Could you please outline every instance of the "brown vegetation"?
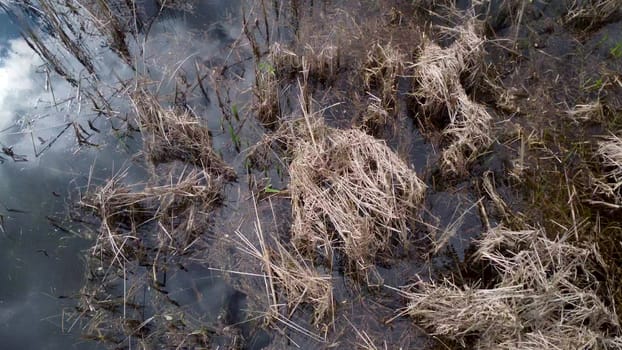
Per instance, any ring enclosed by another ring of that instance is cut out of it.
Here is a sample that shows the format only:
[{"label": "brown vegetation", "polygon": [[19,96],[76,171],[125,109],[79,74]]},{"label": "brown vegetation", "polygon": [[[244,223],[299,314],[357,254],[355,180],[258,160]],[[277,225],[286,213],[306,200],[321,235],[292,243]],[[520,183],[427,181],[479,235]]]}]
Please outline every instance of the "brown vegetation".
[{"label": "brown vegetation", "polygon": [[294,149],[294,156],[289,168],[294,221],[292,229],[292,238],[296,246],[302,251],[321,255],[327,264],[332,265],[334,248],[342,249],[355,271],[365,271],[372,266],[378,253],[390,251],[391,240],[396,239],[401,246],[408,246],[410,228],[416,208],[423,198],[426,187],[410,168],[382,142],[358,130],[338,130],[324,126],[322,120],[307,112],[305,119],[308,130],[307,136],[299,140]]},{"label": "brown vegetation", "polygon": [[531,229],[512,231],[499,226],[485,233],[477,243],[476,258],[489,264],[499,275],[499,282],[489,289],[473,286],[457,286],[448,280],[438,283],[421,281],[403,294],[409,299],[409,305],[401,314],[411,316],[433,333],[453,339],[464,345],[467,340],[475,336],[477,349],[535,349],[554,348],[565,349],[592,348],[615,349],[622,345],[617,315],[600,295],[601,286],[593,273],[602,269],[602,261],[595,247],[581,247],[568,243],[568,235],[550,240],[539,230]]},{"label": "brown vegetation", "polygon": [[[492,143],[491,126],[492,119],[485,107],[475,102],[467,95],[467,91],[477,85],[481,79],[483,59],[483,39],[477,34],[479,24],[474,20],[468,20],[466,24],[451,30],[456,40],[446,49],[430,41],[426,42],[416,64],[414,64],[416,85],[414,95],[420,101],[426,124],[442,126],[447,145],[441,155],[441,169],[449,173],[463,174],[468,164],[476,158],[480,152]],[[446,115],[449,119],[445,127],[442,117]]]},{"label": "brown vegetation", "polygon": [[144,92],[135,94],[132,98],[136,111],[139,124],[145,145],[145,151],[151,161],[155,164],[177,160],[195,165],[209,173],[222,176],[227,180],[232,181],[238,178],[234,170],[223,162],[217,154],[212,150],[209,130],[196,118],[187,111],[179,111],[165,108],[152,96]]},{"label": "brown vegetation", "polygon": [[611,135],[606,140],[599,142],[598,154],[601,158],[604,171],[602,178],[598,180],[596,190],[605,195],[611,201],[610,205],[615,208],[619,208],[622,203],[622,194],[620,190],[622,186],[622,139],[615,135]]},{"label": "brown vegetation", "polygon": [[[269,235],[265,236],[260,221],[256,221],[255,228],[257,247],[241,232],[236,233],[239,240],[239,246],[245,253],[259,260],[262,265],[262,269],[265,274],[265,282],[269,305],[268,321],[289,319],[301,306],[311,305],[313,309],[313,323],[317,326],[331,324],[334,320],[334,305],[331,280],[330,276],[320,274],[312,262],[302,256],[299,251],[294,248],[292,253],[279,242]],[[287,305],[287,311],[281,317],[280,305]]]}]

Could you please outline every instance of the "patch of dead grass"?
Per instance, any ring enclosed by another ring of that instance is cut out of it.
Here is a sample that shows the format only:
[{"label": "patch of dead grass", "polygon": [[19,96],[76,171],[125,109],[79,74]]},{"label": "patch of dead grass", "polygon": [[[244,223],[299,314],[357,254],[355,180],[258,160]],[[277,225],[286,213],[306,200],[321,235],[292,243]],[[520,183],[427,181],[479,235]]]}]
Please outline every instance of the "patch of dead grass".
[{"label": "patch of dead grass", "polygon": [[616,314],[598,294],[599,284],[592,272],[602,267],[602,261],[594,247],[579,247],[569,243],[566,235],[553,239],[548,239],[541,230],[531,229],[513,231],[498,227],[489,231],[477,242],[478,248],[475,257],[490,264],[500,275],[499,282],[492,288],[486,289],[475,286],[457,286],[448,280],[438,283],[421,281],[415,285],[413,290],[403,293],[411,301],[401,314],[411,316],[434,334],[445,336],[463,344],[474,336],[476,340],[476,348],[487,349],[611,349],[618,348],[622,341]]},{"label": "patch of dead grass", "polygon": [[619,136],[612,134],[604,140],[599,143],[597,153],[601,160],[604,173],[596,183],[596,191],[604,195],[611,200],[611,205],[619,208],[622,203],[622,194],[620,190],[622,187],[622,140]]},{"label": "patch of dead grass", "polygon": [[195,165],[210,173],[218,175],[230,181],[234,181],[237,177],[235,171],[222,160],[213,150],[211,146],[211,139],[209,130],[194,116],[187,111],[180,111],[170,108],[165,108],[158,102],[156,98],[146,93],[136,93],[132,98],[143,139],[145,152],[150,160],[155,164],[177,160]]},{"label": "patch of dead grass", "polygon": [[443,48],[429,40],[425,43],[419,59],[414,65],[414,74],[417,85],[413,95],[420,101],[426,122],[436,125],[444,123],[434,120],[447,115],[449,120],[443,131],[447,144],[442,154],[441,169],[448,173],[459,174],[464,173],[469,162],[473,161],[482,150],[492,143],[491,132],[491,124],[492,118],[485,107],[473,101],[467,94],[467,90],[477,86],[481,79],[483,66],[483,47],[484,39],[477,34],[479,25],[475,20],[468,20],[464,25],[445,30],[456,39],[448,48]]},{"label": "patch of dead grass", "polygon": [[289,167],[294,222],[292,226],[292,241],[302,252],[319,254],[331,265],[333,260],[333,249],[339,246],[355,271],[365,271],[372,265],[378,253],[390,251],[391,242],[394,238],[403,246],[407,246],[410,229],[409,225],[414,215],[414,210],[423,198],[426,186],[416,175],[385,143],[370,136],[359,130],[340,130],[326,127],[320,117],[306,113],[307,136],[300,138],[294,148],[293,159]]},{"label": "patch of dead grass", "polygon": [[622,4],[622,0],[578,0],[570,2],[569,10],[565,17],[566,23],[579,27],[590,28],[607,21],[613,17],[617,13],[619,14]]}]

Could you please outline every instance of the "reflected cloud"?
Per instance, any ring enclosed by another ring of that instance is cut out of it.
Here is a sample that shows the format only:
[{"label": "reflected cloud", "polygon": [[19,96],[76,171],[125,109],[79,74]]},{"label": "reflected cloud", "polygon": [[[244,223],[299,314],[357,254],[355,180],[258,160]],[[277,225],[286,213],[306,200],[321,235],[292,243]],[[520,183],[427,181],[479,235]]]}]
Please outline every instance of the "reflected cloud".
[{"label": "reflected cloud", "polygon": [[43,63],[39,56],[35,53],[32,50],[22,38],[8,41],[8,53],[6,57],[0,59],[0,129],[4,129],[14,121],[16,114],[28,111],[36,102],[36,98],[40,96],[43,91],[42,87],[35,81],[34,76],[37,70]]}]

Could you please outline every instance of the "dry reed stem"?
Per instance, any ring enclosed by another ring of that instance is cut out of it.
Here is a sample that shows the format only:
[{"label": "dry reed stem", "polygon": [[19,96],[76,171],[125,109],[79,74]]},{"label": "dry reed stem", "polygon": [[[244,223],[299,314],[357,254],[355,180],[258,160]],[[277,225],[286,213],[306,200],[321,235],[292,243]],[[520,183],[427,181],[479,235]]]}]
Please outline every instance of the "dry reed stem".
[{"label": "dry reed stem", "polygon": [[370,91],[375,88],[378,91],[381,102],[380,106],[386,110],[392,110],[395,106],[397,102],[397,83],[398,78],[403,72],[405,59],[405,55],[399,51],[399,49],[390,43],[383,46],[379,44],[375,44],[368,52],[366,61],[364,65],[364,82],[366,90]]},{"label": "dry reed stem", "polygon": [[482,289],[468,286],[460,287],[447,280],[437,284],[422,281],[415,285],[415,290],[403,293],[411,301],[401,314],[411,316],[436,335],[442,335],[463,343],[471,336],[476,336],[478,349],[542,349],[546,348],[573,349],[577,348],[612,349],[622,340],[616,315],[598,295],[598,281],[590,271],[603,265],[594,247],[584,248],[574,246],[566,242],[566,235],[551,241],[539,230],[512,231],[497,227],[487,232],[478,242],[477,258],[490,264],[499,273],[500,281],[491,289]]},{"label": "dry reed stem", "polygon": [[189,163],[199,167],[210,173],[218,175],[230,181],[234,181],[237,177],[234,170],[225,163],[212,149],[209,130],[187,111],[178,111],[162,107],[156,98],[145,93],[136,93],[132,98],[136,111],[146,152],[154,164],[176,160]]},{"label": "dry reed stem", "polygon": [[389,252],[391,238],[397,238],[402,245],[408,244],[409,223],[416,207],[422,200],[426,186],[406,164],[382,142],[358,130],[338,130],[324,126],[322,120],[308,113],[305,117],[308,128],[307,136],[299,139],[294,150],[294,157],[289,167],[294,222],[292,228],[292,239],[300,250],[307,253],[317,252],[332,265],[333,247],[339,245],[356,271],[364,271],[374,263],[374,259],[379,252]]},{"label": "dry reed stem", "polygon": [[[265,275],[266,285],[266,290],[270,304],[269,317],[278,321],[289,320],[299,307],[303,305],[311,305],[314,311],[313,316],[313,324],[318,325],[323,323],[332,324],[334,320],[334,304],[332,292],[332,281],[330,276],[320,274],[310,261],[304,258],[295,248],[290,252],[279,242],[270,235],[266,237],[257,216],[255,224],[255,232],[258,244],[254,243],[238,231],[236,235],[240,241],[239,246],[242,251],[260,261]],[[288,309],[285,319],[280,315],[279,308],[279,291],[280,292]]]},{"label": "dry reed stem", "polygon": [[445,113],[449,115],[449,123],[443,132],[444,136],[449,143],[441,155],[441,169],[448,173],[459,174],[464,172],[468,163],[474,160],[482,149],[490,145],[493,141],[490,135],[492,117],[483,106],[471,100],[467,94],[466,89],[476,86],[481,76],[483,60],[483,47],[484,39],[478,36],[475,20],[468,20],[465,25],[445,30],[455,32],[456,38],[452,45],[444,49],[432,42],[426,43],[419,59],[415,66],[415,76],[418,86],[414,94],[421,101],[423,110],[428,118],[437,118]]},{"label": "dry reed stem", "polygon": [[597,153],[601,158],[602,165],[604,172],[603,176],[596,181],[596,192],[603,194],[612,199],[613,203],[610,203],[616,206],[622,205],[622,193],[620,190],[622,186],[622,139],[616,135],[612,134],[603,141],[599,142]]},{"label": "dry reed stem", "polygon": [[590,28],[601,23],[603,23],[610,19],[614,14],[618,13],[622,7],[622,0],[576,0],[571,2],[569,10],[565,17],[566,22],[576,26],[583,26]]}]

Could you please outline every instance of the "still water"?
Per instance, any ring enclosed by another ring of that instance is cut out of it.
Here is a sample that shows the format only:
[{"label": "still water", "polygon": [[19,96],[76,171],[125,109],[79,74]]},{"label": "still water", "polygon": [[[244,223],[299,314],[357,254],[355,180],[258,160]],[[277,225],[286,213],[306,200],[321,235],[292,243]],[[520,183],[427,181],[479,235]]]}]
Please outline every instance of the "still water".
[{"label": "still water", "polygon": [[[0,13],[0,145],[3,149],[0,158],[0,349],[89,349],[103,346],[80,339],[80,324],[67,316],[75,309],[77,297],[85,280],[85,254],[93,238],[68,219],[68,212],[86,186],[99,183],[126,168],[131,169],[127,182],[139,182],[145,175],[143,167],[132,162],[132,156],[139,148],[139,140],[106,133],[110,125],[78,100],[76,91],[48,69],[19,35],[19,29],[4,13]],[[147,54],[152,56],[153,67],[162,68],[151,71],[155,78],[166,76],[181,54],[204,56],[233,40],[223,27],[217,27],[206,41],[184,46],[185,53],[172,48],[180,48],[179,34],[187,31],[208,30],[211,24],[236,7],[237,2],[223,1],[204,1],[195,11],[203,16],[189,16],[174,13],[157,23],[152,30]],[[132,72],[110,53],[102,52],[98,56],[103,79],[126,76]],[[93,133],[90,141],[98,147],[82,147],[77,144],[72,122],[88,120],[102,133]]]}]

